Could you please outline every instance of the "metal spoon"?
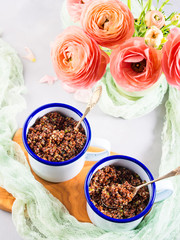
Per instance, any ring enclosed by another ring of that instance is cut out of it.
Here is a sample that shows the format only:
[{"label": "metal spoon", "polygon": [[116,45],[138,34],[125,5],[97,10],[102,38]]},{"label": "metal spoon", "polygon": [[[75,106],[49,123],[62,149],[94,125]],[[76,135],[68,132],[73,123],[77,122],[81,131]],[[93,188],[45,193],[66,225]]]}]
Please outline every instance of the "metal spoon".
[{"label": "metal spoon", "polygon": [[178,167],[177,168],[162,176],[156,179],[143,184],[135,187],[131,185],[133,190],[133,199],[135,195],[136,195],[140,188],[144,187],[150,184],[161,180],[164,179],[175,176],[180,175],[180,166]]},{"label": "metal spoon", "polygon": [[[135,187],[128,183],[129,187],[129,189],[132,189],[128,191],[131,195],[131,199],[128,201],[131,202],[139,190],[141,188],[153,183],[161,180],[164,179],[175,176],[180,175],[180,165],[179,167],[164,175],[156,179],[140,185]],[[115,209],[120,208],[120,206],[110,205],[105,204],[103,200],[102,199],[101,197],[101,201],[104,206],[111,209]],[[125,200],[127,200],[126,198]]]},{"label": "metal spoon", "polygon": [[81,123],[87,115],[91,110],[97,103],[99,100],[102,93],[102,86],[98,86],[94,91],[92,94],[92,95],[88,104],[87,105],[86,109],[83,115],[76,126],[75,127],[74,129],[77,130]]}]

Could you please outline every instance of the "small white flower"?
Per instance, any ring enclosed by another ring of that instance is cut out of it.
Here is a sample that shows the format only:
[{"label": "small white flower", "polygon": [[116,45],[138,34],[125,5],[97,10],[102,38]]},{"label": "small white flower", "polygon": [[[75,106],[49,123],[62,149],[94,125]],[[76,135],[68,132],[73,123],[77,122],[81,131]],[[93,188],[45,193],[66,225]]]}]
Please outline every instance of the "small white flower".
[{"label": "small white flower", "polygon": [[180,24],[180,14],[176,14],[171,18],[171,22],[178,21],[176,25],[179,24]]},{"label": "small white flower", "polygon": [[145,41],[147,45],[152,47],[154,48],[158,48],[160,45],[163,38],[163,34],[161,30],[155,26],[153,26],[148,30],[147,31],[145,35]]}]

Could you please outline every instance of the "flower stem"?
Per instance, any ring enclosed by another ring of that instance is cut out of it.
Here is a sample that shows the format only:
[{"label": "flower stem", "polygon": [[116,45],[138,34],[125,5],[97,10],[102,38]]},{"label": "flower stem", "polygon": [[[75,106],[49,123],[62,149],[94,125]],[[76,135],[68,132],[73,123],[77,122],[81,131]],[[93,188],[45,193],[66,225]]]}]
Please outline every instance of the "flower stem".
[{"label": "flower stem", "polygon": [[131,0],[127,0],[127,4],[130,10],[131,10]]}]

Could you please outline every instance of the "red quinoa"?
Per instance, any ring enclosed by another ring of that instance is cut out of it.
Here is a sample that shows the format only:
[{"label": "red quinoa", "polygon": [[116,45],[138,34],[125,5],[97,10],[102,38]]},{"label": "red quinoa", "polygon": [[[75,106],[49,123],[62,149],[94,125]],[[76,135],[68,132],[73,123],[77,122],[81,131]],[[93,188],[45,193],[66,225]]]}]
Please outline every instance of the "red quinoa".
[{"label": "red quinoa", "polygon": [[140,189],[133,199],[131,188],[129,184],[137,186],[145,182],[140,179],[138,174],[126,168],[122,167],[112,166],[110,165],[98,170],[93,176],[90,182],[89,189],[90,196],[91,200],[97,209],[107,216],[118,219],[124,219],[133,217],[143,211],[147,205],[149,201],[149,192],[147,186]]},{"label": "red quinoa", "polygon": [[38,119],[36,121],[32,127],[30,127],[27,136],[27,142],[31,149],[36,155],[45,160],[55,162],[62,162],[70,159],[76,156],[82,150],[84,146],[86,141],[86,137],[84,128],[81,125],[77,131],[73,130],[77,123],[73,118],[63,116],[58,112],[50,112]]}]

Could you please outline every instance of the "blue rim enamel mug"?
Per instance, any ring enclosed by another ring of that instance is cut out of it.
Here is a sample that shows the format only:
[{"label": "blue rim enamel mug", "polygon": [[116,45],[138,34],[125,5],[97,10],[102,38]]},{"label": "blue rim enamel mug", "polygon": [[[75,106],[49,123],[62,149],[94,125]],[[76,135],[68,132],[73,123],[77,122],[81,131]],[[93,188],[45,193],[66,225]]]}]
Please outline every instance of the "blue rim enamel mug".
[{"label": "blue rim enamel mug", "polygon": [[107,216],[98,210],[90,199],[89,186],[91,179],[93,175],[97,170],[109,165],[120,166],[125,167],[133,171],[138,174],[141,178],[143,180],[149,181],[154,180],[153,176],[148,168],[144,164],[137,160],[131,157],[122,155],[113,155],[115,156],[110,156],[103,159],[98,162],[91,168],[86,177],[84,187],[85,195],[87,203],[87,212],[90,219],[93,224],[107,231],[112,231],[116,232],[124,230],[130,230],[136,228],[141,221],[142,221],[146,214],[148,214],[152,207],[154,203],[160,201],[164,200],[170,196],[173,192],[173,188],[172,184],[170,180],[164,180],[148,185],[148,188],[150,196],[148,204],[144,210],[139,214],[131,218],[125,219],[117,219]]},{"label": "blue rim enamel mug", "polygon": [[[98,138],[91,140],[91,129],[88,120],[85,118],[82,123],[82,125],[85,131],[87,139],[84,147],[80,153],[72,159],[62,162],[51,162],[43,159],[39,157],[32,151],[27,142],[27,134],[29,129],[35,122],[39,118],[43,116],[49,112],[55,111],[59,112],[65,116],[71,117],[78,122],[83,114],[79,110],[72,106],[62,103],[49,103],[38,108],[31,113],[25,122],[22,135],[24,145],[28,153],[29,161],[32,168],[35,173],[40,177],[45,180],[52,182],[61,182],[69,180],[76,176],[80,172],[84,165],[85,160],[92,160],[96,161],[110,154],[110,143],[105,139]],[[91,141],[91,145],[99,147],[105,149],[104,151],[97,153],[92,153],[86,151],[90,145]]]}]

